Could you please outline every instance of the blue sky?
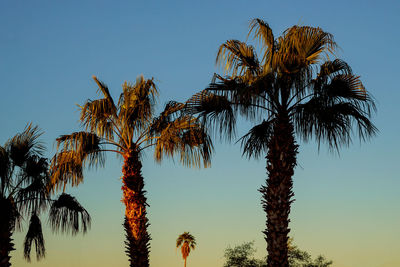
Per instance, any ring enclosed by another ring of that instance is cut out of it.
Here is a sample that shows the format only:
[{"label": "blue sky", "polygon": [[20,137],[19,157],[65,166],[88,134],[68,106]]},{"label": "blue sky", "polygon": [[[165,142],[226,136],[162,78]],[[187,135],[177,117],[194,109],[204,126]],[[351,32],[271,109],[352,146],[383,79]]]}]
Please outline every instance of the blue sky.
[{"label": "blue sky", "polygon": [[[290,231],[297,245],[315,255],[324,254],[340,267],[375,266],[399,266],[400,211],[398,162],[400,146],[398,138],[400,130],[398,101],[400,94],[397,84],[399,31],[398,11],[400,3],[395,1],[183,1],[0,1],[0,114],[0,145],[30,122],[39,125],[45,132],[43,139],[49,148],[49,157],[54,151],[54,141],[57,136],[79,130],[77,105],[89,98],[96,98],[96,86],[90,77],[95,74],[108,85],[114,97],[118,97],[124,80],[133,81],[141,73],[147,78],[154,77],[160,91],[160,106],[170,99],[183,101],[209,83],[214,72],[221,72],[215,65],[216,49],[227,39],[246,40],[249,20],[258,17],[268,22],[277,36],[294,24],[317,26],[333,34],[340,47],[337,55],[349,63],[376,100],[378,112],[373,119],[380,131],[375,139],[360,145],[357,140],[350,148],[344,148],[339,156],[328,153],[324,147],[319,153],[315,143],[300,143],[299,165],[294,176],[295,202],[292,207]],[[217,142],[212,168],[206,170],[188,169],[167,160],[160,165],[153,162],[151,151],[144,158],[143,172],[150,205],[149,214],[152,238],[151,266],[176,266],[182,262],[174,247],[175,238],[184,231],[189,231],[197,237],[199,246],[188,259],[189,266],[222,266],[224,248],[254,239],[260,258],[264,253],[266,245],[261,234],[266,220],[261,208],[258,189],[265,179],[265,162],[241,158],[240,146]],[[93,228],[86,236],[74,238],[46,233],[48,254],[46,259],[30,266],[127,266],[127,261],[123,252],[122,207],[120,186],[121,162],[110,154],[105,168],[86,172],[85,184],[72,190],[93,216]],[[22,259],[21,252],[22,237],[17,233],[13,262],[15,266],[28,266]],[[248,123],[241,122],[238,129],[239,135],[248,129]]]}]

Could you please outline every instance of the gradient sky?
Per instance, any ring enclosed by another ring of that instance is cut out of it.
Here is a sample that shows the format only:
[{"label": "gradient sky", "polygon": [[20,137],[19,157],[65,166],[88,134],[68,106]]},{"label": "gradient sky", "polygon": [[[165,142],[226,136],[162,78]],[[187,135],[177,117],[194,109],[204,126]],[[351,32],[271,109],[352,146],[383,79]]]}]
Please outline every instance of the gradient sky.
[{"label": "gradient sky", "polygon": [[[294,180],[295,201],[291,213],[291,235],[298,246],[314,255],[322,254],[333,260],[336,267],[400,267],[400,212],[399,141],[400,123],[398,78],[399,46],[399,18],[400,2],[396,1],[194,1],[53,1],[0,0],[0,144],[23,129],[29,121],[39,125],[45,132],[43,139],[49,148],[48,157],[55,152],[54,140],[60,135],[79,130],[77,105],[89,98],[96,98],[96,86],[90,76],[96,75],[108,85],[114,98],[119,96],[123,80],[133,81],[141,73],[147,78],[154,77],[161,93],[160,106],[170,99],[183,101],[209,83],[213,73],[220,71],[214,64],[218,46],[228,39],[246,40],[249,20],[258,17],[268,22],[277,36],[294,24],[318,26],[334,35],[340,49],[338,55],[349,63],[376,99],[378,112],[373,119],[380,131],[379,135],[369,142],[361,144],[357,141],[349,148],[343,148],[339,157],[331,154],[323,147],[319,152],[315,143],[301,144]],[[216,142],[212,167],[204,170],[185,168],[166,159],[161,165],[154,163],[151,150],[143,157],[143,173],[148,193],[151,242],[151,267],[168,267],[184,265],[180,255],[175,249],[175,240],[183,231],[189,231],[197,238],[198,246],[188,259],[189,267],[218,267],[223,265],[223,251],[228,246],[254,240],[258,257],[265,255],[266,244],[261,232],[265,227],[265,215],[261,209],[259,188],[266,178],[264,159],[250,161],[241,157],[239,145]],[[121,202],[121,161],[110,154],[104,169],[86,171],[84,185],[67,191],[76,196],[92,215],[92,229],[84,236],[55,235],[45,230],[47,257],[40,262],[26,263],[22,258],[23,234],[15,234],[17,252],[12,253],[12,266],[61,266],[128,266],[124,252],[122,223],[124,208]],[[251,126],[243,121],[238,130],[239,136]]]}]

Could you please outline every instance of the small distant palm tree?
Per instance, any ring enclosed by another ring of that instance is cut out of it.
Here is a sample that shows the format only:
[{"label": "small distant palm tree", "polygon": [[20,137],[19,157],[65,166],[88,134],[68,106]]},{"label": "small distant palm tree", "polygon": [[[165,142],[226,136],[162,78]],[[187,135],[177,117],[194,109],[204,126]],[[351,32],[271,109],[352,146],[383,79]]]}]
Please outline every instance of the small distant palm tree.
[{"label": "small distant palm tree", "polygon": [[149,267],[149,260],[150,236],[147,230],[149,224],[147,216],[147,201],[142,172],[141,156],[144,150],[154,147],[154,159],[159,162],[166,156],[180,155],[180,160],[184,165],[209,166],[212,146],[210,138],[195,117],[181,113],[184,104],[172,101],[168,102],[159,116],[154,113],[158,92],[153,79],[146,79],[142,76],[138,77],[135,84],[125,82],[118,102],[116,104],[112,97],[107,86],[94,76],[95,80],[103,97],[95,100],[89,100],[81,107],[81,116],[80,120],[85,129],[83,131],[61,136],[56,140],[61,148],[52,163],[54,187],[59,188],[70,182],[74,187],[83,181],[83,168],[85,164],[91,166],[105,165],[105,152],[111,152],[115,153],[123,158],[122,173],[122,179],[123,202],[126,207],[125,211],[126,253],[129,258],[131,267]]},{"label": "small distant palm tree", "polygon": [[181,250],[182,256],[184,260],[184,266],[186,267],[186,262],[192,248],[194,250],[197,244],[196,243],[194,236],[192,235],[188,232],[184,232],[184,233],[180,235],[177,239],[176,244],[176,248],[182,247],[181,248]]},{"label": "small distant palm tree", "polygon": [[86,232],[90,225],[90,217],[86,210],[78,203],[74,197],[64,193],[59,196],[58,199],[52,199],[54,192],[49,191],[50,178],[47,158],[43,158],[44,146],[38,139],[42,133],[35,127],[28,125],[23,132],[16,135],[7,141],[4,146],[0,146],[0,260],[0,267],[7,267],[11,266],[10,259],[11,259],[10,252],[15,250],[12,237],[13,233],[21,230],[21,221],[25,220],[29,218],[29,226],[24,243],[24,256],[27,261],[30,261],[30,254],[32,246],[35,245],[37,260],[42,259],[45,255],[45,246],[40,215],[49,208],[49,223],[53,231],[70,232],[74,235],[80,231]]}]

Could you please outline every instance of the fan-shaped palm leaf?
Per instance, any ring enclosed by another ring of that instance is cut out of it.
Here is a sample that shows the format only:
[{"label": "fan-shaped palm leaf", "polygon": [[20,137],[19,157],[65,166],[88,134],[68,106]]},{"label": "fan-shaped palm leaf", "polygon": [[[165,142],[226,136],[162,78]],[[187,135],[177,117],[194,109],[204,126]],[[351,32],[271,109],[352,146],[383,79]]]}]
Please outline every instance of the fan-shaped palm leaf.
[{"label": "fan-shaped palm leaf", "polygon": [[232,72],[234,76],[238,74],[245,77],[250,80],[254,76],[258,74],[260,70],[259,62],[257,56],[254,51],[254,47],[248,45],[244,43],[237,40],[229,40],[220,46],[217,56],[216,63],[222,65],[226,73]]},{"label": "fan-shaped palm leaf", "polygon": [[75,198],[67,194],[63,193],[59,197],[56,201],[53,202],[50,209],[49,218],[50,225],[53,231],[56,232],[60,231],[63,232],[70,232],[74,235],[80,232],[86,233],[91,223],[91,219],[88,213],[80,204]]}]

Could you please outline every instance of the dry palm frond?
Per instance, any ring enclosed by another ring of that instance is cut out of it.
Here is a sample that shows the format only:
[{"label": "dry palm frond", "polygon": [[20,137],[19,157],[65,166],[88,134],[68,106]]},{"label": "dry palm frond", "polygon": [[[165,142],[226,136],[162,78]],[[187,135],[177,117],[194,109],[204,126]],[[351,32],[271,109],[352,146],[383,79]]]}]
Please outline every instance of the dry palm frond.
[{"label": "dry palm frond", "polygon": [[200,167],[200,163],[202,160],[205,167],[209,166],[210,162],[210,157],[212,146],[211,141],[208,136],[204,131],[204,130],[199,124],[196,119],[190,116],[182,116],[165,125],[165,129],[159,129],[160,131],[159,135],[156,140],[154,158],[158,161],[162,161],[163,155],[167,155],[173,158],[175,153],[179,153],[181,162],[187,166],[192,166],[192,165]]},{"label": "dry palm frond", "polygon": [[51,206],[50,210],[49,219],[50,225],[53,231],[56,232],[60,231],[63,232],[70,232],[74,235],[81,231],[85,234],[90,227],[91,221],[90,216],[87,211],[83,208],[75,198],[67,194],[63,193],[59,197]]},{"label": "dry palm frond", "polygon": [[32,241],[35,246],[36,252],[37,261],[38,260],[42,259],[45,255],[45,247],[41,223],[39,217],[34,213],[31,217],[28,231],[25,238],[24,247],[24,256],[27,261],[30,262],[31,258],[30,259],[30,254],[32,246]]},{"label": "dry palm frond", "polygon": [[81,155],[74,151],[62,151],[54,156],[51,163],[51,189],[60,189],[66,185],[67,183],[71,183],[72,186],[76,186],[80,184],[83,180],[83,166]]},{"label": "dry palm frond", "polygon": [[69,135],[63,135],[56,139],[57,141],[57,150],[62,143],[63,145],[62,152],[72,151],[76,152],[68,156],[76,156],[80,158],[76,159],[75,158],[75,162],[81,162],[82,164],[89,163],[89,167],[98,166],[98,165],[103,166],[105,161],[105,155],[102,150],[102,146],[100,137],[93,133],[83,132],[76,132]]}]

